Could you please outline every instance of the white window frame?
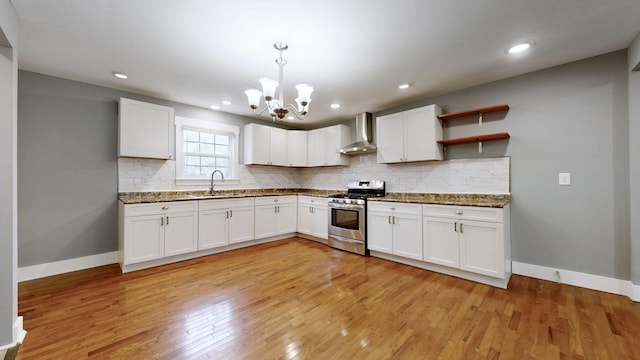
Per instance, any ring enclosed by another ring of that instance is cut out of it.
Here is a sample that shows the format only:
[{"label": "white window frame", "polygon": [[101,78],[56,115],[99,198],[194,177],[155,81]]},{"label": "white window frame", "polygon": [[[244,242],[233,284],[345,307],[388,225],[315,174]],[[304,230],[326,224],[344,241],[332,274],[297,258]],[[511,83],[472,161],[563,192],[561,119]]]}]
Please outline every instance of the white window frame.
[{"label": "white window frame", "polygon": [[[176,153],[176,185],[210,185],[211,181],[210,176],[197,177],[188,177],[183,174],[184,164],[184,143],[183,132],[184,128],[192,130],[210,131],[220,133],[225,133],[230,135],[230,162],[229,175],[225,178],[225,182],[229,181],[234,182],[239,181],[238,174],[239,155],[238,148],[240,128],[237,126],[212,122],[208,121],[175,116],[175,137],[176,141],[175,145]],[[217,175],[215,181],[219,182]]]}]

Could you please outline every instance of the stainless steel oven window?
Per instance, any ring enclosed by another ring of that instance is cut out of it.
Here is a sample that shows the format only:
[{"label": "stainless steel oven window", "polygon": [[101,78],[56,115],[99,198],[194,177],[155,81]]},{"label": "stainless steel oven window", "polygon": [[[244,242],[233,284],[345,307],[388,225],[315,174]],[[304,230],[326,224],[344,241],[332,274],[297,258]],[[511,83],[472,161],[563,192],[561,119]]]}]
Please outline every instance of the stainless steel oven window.
[{"label": "stainless steel oven window", "polygon": [[344,229],[355,230],[359,230],[359,225],[360,221],[359,216],[361,216],[361,212],[357,210],[332,209],[331,214],[331,225],[337,227]]}]

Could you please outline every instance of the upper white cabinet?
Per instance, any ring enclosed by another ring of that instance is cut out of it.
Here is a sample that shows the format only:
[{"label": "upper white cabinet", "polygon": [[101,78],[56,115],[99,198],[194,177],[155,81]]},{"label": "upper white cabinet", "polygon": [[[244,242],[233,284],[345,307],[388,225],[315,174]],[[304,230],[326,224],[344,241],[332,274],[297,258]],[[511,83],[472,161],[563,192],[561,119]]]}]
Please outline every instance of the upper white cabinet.
[{"label": "upper white cabinet", "polygon": [[287,148],[288,160],[287,165],[293,167],[307,167],[307,131],[301,130],[287,130]]},{"label": "upper white cabinet", "polygon": [[249,124],[244,127],[244,165],[271,165],[286,166],[288,161],[287,146],[287,131],[283,129],[257,124]]},{"label": "upper white cabinet", "polygon": [[378,163],[391,163],[436,160],[443,160],[443,155],[442,145],[437,142],[442,139],[442,126],[437,116],[442,113],[440,107],[436,105],[430,105],[424,107],[378,117],[376,121],[376,131],[377,159]]},{"label": "upper white cabinet", "polygon": [[160,159],[169,159],[173,158],[171,146],[172,129],[174,118],[174,109],[172,108],[124,98],[120,98],[119,105],[119,133],[118,156],[123,157],[155,158]]},{"label": "upper white cabinet", "polygon": [[426,261],[467,271],[499,278],[505,278],[505,273],[510,271],[510,264],[507,264],[509,258],[508,253],[509,225],[507,220],[508,208],[490,208],[438,205],[423,205],[423,225],[424,259]]},{"label": "upper white cabinet", "polygon": [[347,144],[351,143],[351,129],[345,125],[337,125],[308,131],[308,166],[326,166],[349,165],[349,156],[339,153],[339,149]]}]

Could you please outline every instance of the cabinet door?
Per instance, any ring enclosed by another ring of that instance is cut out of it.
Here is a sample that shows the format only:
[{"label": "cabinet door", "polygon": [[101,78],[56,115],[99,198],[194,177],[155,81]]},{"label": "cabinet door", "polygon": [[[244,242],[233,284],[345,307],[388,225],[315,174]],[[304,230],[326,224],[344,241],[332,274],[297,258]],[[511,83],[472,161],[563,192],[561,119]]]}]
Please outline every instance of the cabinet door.
[{"label": "cabinet door", "polygon": [[210,210],[200,210],[198,226],[199,226],[198,247],[200,250],[228,245],[228,209],[212,209]]},{"label": "cabinet door", "polygon": [[313,235],[314,231],[315,221],[315,217],[313,213],[313,206],[309,203],[298,203],[298,211],[297,228],[297,232],[310,235]]},{"label": "cabinet door", "polygon": [[500,278],[504,278],[505,274],[504,269],[504,248],[503,227],[503,223],[497,223],[473,221],[464,221],[460,223],[459,233],[460,243],[460,268],[472,272]]},{"label": "cabinet door", "polygon": [[263,205],[259,206],[255,206],[255,239],[258,239],[277,235],[277,216],[276,209],[275,205]]},{"label": "cabinet door", "polygon": [[316,237],[324,239],[328,239],[328,207],[324,206],[317,206],[317,205],[313,207],[313,211],[314,223],[312,235],[316,236]]},{"label": "cabinet door", "polygon": [[165,256],[171,256],[196,251],[198,244],[198,216],[197,212],[190,212],[186,213],[170,213],[166,215],[165,230]]},{"label": "cabinet door", "polygon": [[392,254],[393,233],[393,229],[390,218],[391,214],[389,213],[373,212],[369,212],[367,216],[367,231],[368,249]]},{"label": "cabinet door", "polygon": [[307,166],[307,146],[308,148],[307,139],[307,131],[299,130],[288,130],[287,133],[287,146],[288,162],[288,166],[297,167],[303,167]]},{"label": "cabinet door", "polygon": [[338,125],[325,128],[326,132],[325,149],[325,165],[349,165],[349,156],[339,153],[339,149],[347,145],[351,142],[351,135],[350,128],[344,125]]},{"label": "cabinet door", "polygon": [[[404,147],[405,161],[442,160],[442,154],[439,150],[439,146],[436,141],[441,139],[441,128],[434,111],[435,105],[424,107],[404,112]],[[440,129],[439,136],[434,132]],[[433,126],[437,122],[438,127]]]},{"label": "cabinet door", "polygon": [[297,227],[297,223],[296,202],[291,204],[282,204],[278,205],[277,222],[278,220],[278,234],[295,233]]},{"label": "cabinet door", "polygon": [[156,215],[136,216],[125,217],[124,224],[124,263],[129,264],[156,259],[164,257],[164,216],[160,214]]},{"label": "cabinet door", "polygon": [[404,161],[404,138],[402,113],[398,113],[376,118],[376,133],[377,155],[377,163],[392,163]]},{"label": "cabinet door", "polygon": [[422,261],[423,256],[422,245],[422,227],[421,216],[417,215],[401,215],[394,215],[392,219],[393,227],[393,254]]},{"label": "cabinet door", "polygon": [[229,243],[234,243],[248,241],[254,239],[254,207],[239,207],[230,209],[229,228]]},{"label": "cabinet door", "polygon": [[442,265],[458,268],[460,264],[458,232],[456,232],[457,226],[457,220],[450,218],[428,217],[423,217],[423,260]]},{"label": "cabinet door", "polygon": [[124,98],[120,98],[119,107],[119,156],[149,158],[168,159],[172,159],[171,138],[171,131],[174,119],[174,112],[173,108],[133,100]]},{"label": "cabinet door", "polygon": [[271,165],[286,166],[288,161],[287,146],[287,131],[283,129],[277,128],[269,128],[269,164]]},{"label": "cabinet door", "polygon": [[323,166],[326,162],[325,156],[326,148],[325,140],[326,130],[324,129],[316,129],[308,132],[308,166]]},{"label": "cabinet door", "polygon": [[269,127],[255,124],[249,124],[244,127],[245,134],[244,141],[244,165],[253,164],[260,164],[265,165],[269,164]]}]

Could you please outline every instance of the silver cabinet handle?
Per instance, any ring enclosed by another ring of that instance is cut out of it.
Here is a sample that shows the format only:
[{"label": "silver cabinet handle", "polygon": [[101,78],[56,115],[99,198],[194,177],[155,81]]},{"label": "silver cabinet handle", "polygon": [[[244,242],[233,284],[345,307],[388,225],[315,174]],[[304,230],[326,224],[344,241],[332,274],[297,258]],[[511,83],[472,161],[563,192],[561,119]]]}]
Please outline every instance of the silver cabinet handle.
[{"label": "silver cabinet handle", "polygon": [[395,216],[392,216],[392,224],[396,224],[395,221]]},{"label": "silver cabinet handle", "polygon": [[162,210],[167,210],[170,208],[168,206],[164,206],[163,205]]},{"label": "silver cabinet handle", "polygon": [[460,233],[464,233],[463,230],[463,223],[460,223]]},{"label": "silver cabinet handle", "polygon": [[229,217],[229,211],[227,211],[229,210],[225,211],[225,216],[227,220]]},{"label": "silver cabinet handle", "polygon": [[390,210],[396,210],[396,208],[395,207],[391,207]]},{"label": "silver cabinet handle", "polygon": [[454,231],[457,232],[458,231],[457,228],[457,222],[454,222]]},{"label": "silver cabinet handle", "polygon": [[166,219],[166,225],[169,225],[169,216],[167,216]]},{"label": "silver cabinet handle", "polygon": [[274,202],[278,202],[278,199],[274,199]]},{"label": "silver cabinet handle", "polygon": [[229,217],[232,218],[233,217],[233,213],[232,210],[229,210]]},{"label": "silver cabinet handle", "polygon": [[388,216],[388,223],[391,224],[391,216]]},{"label": "silver cabinet handle", "polygon": [[312,208],[310,205],[309,209],[309,213],[312,213]]},{"label": "silver cabinet handle", "polygon": [[463,215],[463,211],[456,211],[455,214],[458,215]]},{"label": "silver cabinet handle", "polygon": [[161,226],[164,226],[164,217],[161,217]]}]

